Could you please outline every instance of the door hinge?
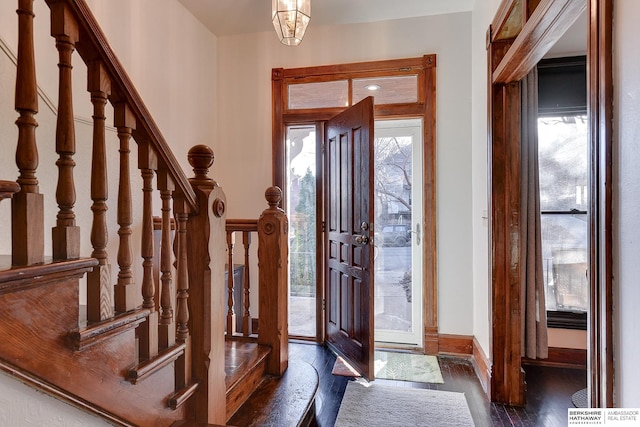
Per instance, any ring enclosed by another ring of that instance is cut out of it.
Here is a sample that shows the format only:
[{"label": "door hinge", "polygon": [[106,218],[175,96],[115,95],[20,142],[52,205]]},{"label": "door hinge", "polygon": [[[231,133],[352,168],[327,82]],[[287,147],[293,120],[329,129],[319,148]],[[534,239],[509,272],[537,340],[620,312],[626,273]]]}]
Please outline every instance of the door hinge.
[{"label": "door hinge", "polygon": [[323,298],[322,301],[322,311],[326,311],[326,299]]},{"label": "door hinge", "polygon": [[327,222],[323,221],[322,220],[321,227],[322,232],[326,232],[326,223]]}]

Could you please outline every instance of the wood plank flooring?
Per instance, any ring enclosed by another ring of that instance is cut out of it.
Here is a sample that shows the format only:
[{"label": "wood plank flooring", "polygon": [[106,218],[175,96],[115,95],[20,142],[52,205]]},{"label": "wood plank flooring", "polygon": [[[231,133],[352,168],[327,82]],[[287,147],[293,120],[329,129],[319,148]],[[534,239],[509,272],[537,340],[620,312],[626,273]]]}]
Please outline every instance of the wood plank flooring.
[{"label": "wood plank flooring", "polygon": [[[586,387],[586,374],[585,370],[535,366],[525,366],[528,387],[527,392],[527,404],[523,409],[494,404],[488,401],[474,373],[471,363],[464,359],[452,357],[438,357],[445,384],[431,384],[385,380],[379,379],[375,381],[388,386],[424,388],[465,393],[476,426],[480,427],[499,426],[550,427],[567,425],[567,408],[573,407],[570,397],[574,392]],[[348,380],[344,377],[332,376],[331,371],[336,357],[326,348],[315,344],[292,340],[289,347],[290,360],[303,360],[313,365],[318,372],[320,380],[319,389],[316,401],[316,425],[320,427],[333,427],[338,411]]]}]

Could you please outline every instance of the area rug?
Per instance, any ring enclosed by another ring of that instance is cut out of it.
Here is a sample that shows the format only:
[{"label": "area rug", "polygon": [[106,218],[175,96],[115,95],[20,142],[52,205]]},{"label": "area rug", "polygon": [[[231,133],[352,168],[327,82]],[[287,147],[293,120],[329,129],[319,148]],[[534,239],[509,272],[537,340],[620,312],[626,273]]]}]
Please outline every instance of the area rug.
[{"label": "area rug", "polygon": [[[435,356],[383,351],[375,351],[374,372],[375,378],[431,383],[444,383],[437,359]],[[357,371],[353,368],[340,357],[337,357],[331,374],[352,377],[359,377]]]},{"label": "area rug", "polygon": [[335,423],[335,427],[353,427],[357,426],[378,427],[405,427],[409,426],[434,427],[460,427],[475,426],[464,394],[451,392],[401,387],[387,387],[361,381],[350,381],[347,386]]},{"label": "area rug", "polygon": [[577,408],[588,408],[587,390],[586,388],[580,390],[576,392],[572,395],[572,401],[573,405]]}]

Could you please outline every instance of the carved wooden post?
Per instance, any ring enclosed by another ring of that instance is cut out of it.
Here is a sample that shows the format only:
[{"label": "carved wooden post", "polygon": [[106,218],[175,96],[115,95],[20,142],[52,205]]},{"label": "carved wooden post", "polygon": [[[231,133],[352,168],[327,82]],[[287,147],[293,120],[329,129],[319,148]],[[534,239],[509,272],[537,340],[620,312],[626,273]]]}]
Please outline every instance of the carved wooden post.
[{"label": "carved wooden post", "polygon": [[139,336],[140,358],[144,360],[155,356],[158,352],[158,312],[156,308],[154,297],[155,293],[155,287],[153,275],[153,257],[154,253],[153,236],[153,211],[152,204],[153,182],[154,175],[157,170],[157,157],[149,143],[139,141],[139,152],[138,156],[139,166],[143,180],[143,208],[141,254],[143,261],[143,275],[141,287],[143,300],[142,307],[151,311],[145,322],[138,327]]},{"label": "carved wooden post", "polygon": [[[226,199],[224,193],[218,184],[206,175],[213,162],[214,158],[211,148],[199,144],[189,151],[188,159],[194,170],[195,175],[190,181],[198,198],[200,211],[189,219],[187,229],[189,242],[188,249],[190,302],[193,372],[193,376],[201,381],[195,401],[196,409],[196,421],[200,423],[226,424],[225,349],[225,330],[224,283],[225,258],[226,232],[225,228],[226,216]],[[217,255],[211,259],[211,254]]]},{"label": "carved wooden post", "polygon": [[262,214],[258,221],[259,294],[259,332],[258,343],[272,347],[267,366],[267,373],[274,375],[281,375],[286,371],[288,364],[288,240],[288,220],[285,212],[277,206],[282,198],[282,191],[277,187],[269,187],[264,194],[269,206]]},{"label": "carved wooden post", "polygon": [[160,253],[161,288],[160,297],[160,303],[161,307],[159,333],[159,344],[161,348],[167,348],[175,344],[176,336],[176,331],[173,316],[173,283],[172,270],[171,219],[171,201],[172,195],[175,189],[175,185],[168,172],[163,169],[158,175],[158,188],[161,194],[162,206],[161,210],[162,212],[161,224],[162,222]]},{"label": "carved wooden post", "polygon": [[98,260],[100,264],[87,274],[87,320],[95,322],[103,321],[113,317],[111,270],[106,249],[108,241],[108,235],[106,214],[107,210],[108,186],[105,133],[105,108],[111,89],[111,83],[104,67],[100,61],[94,61],[88,64],[88,88],[94,108],[93,145],[91,177],[91,191],[93,218],[91,233],[91,242],[93,246],[92,256]]},{"label": "carved wooden post", "polygon": [[115,301],[115,311],[121,313],[136,309],[136,289],[131,268],[133,261],[131,237],[132,233],[132,203],[130,169],[130,143],[132,132],[136,125],[135,117],[126,103],[117,103],[114,109],[114,123],[117,129],[120,142],[120,160],[117,221],[119,225],[119,243],[117,259],[119,266],[118,279],[114,287]]},{"label": "carved wooden post", "polygon": [[74,259],[79,258],[80,244],[80,231],[76,224],[73,208],[76,200],[76,195],[73,174],[75,163],[73,156],[76,151],[72,87],[72,54],[79,36],[79,29],[66,4],[62,3],[51,4],[51,34],[56,40],[56,47],[59,53],[59,87],[58,110],[56,130],[56,151],[60,156],[56,163],[59,169],[59,175],[56,193],[56,197],[59,208],[56,224],[52,231],[53,241],[53,258],[57,260]]},{"label": "carved wooden post", "polygon": [[12,264],[21,266],[44,262],[44,196],[40,194],[36,170],[38,166],[38,154],[35,129],[38,125],[34,115],[38,113],[38,99],[35,62],[33,31],[33,0],[19,0],[17,12],[19,23],[16,88],[15,93],[15,108],[19,115],[16,124],[18,128],[18,139],[16,151],[16,163],[20,173],[17,182],[22,189],[12,199]]}]

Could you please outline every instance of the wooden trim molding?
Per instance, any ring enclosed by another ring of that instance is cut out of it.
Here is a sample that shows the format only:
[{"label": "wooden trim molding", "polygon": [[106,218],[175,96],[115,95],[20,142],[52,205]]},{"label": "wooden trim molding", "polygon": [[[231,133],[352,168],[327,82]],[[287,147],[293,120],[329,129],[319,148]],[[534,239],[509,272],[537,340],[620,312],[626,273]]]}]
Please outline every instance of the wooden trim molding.
[{"label": "wooden trim molding", "polygon": [[475,337],[474,336],[472,346],[472,362],[476,374],[481,384],[483,389],[489,397],[491,394],[491,363],[489,359],[485,354]]},{"label": "wooden trim molding", "polygon": [[589,131],[590,141],[591,179],[589,184],[591,220],[589,225],[590,229],[589,277],[590,289],[589,343],[590,355],[588,384],[590,393],[590,407],[612,407],[614,403],[613,380],[614,380],[613,301],[612,279],[613,275],[612,240],[613,215],[612,176],[612,128],[613,106],[612,50],[613,0],[589,0],[587,55],[587,88]]},{"label": "wooden trim molding", "polygon": [[[520,307],[519,270],[519,231],[520,166],[518,160],[520,145],[519,131],[520,113],[518,81],[533,67],[562,34],[562,29],[569,26],[584,10],[584,0],[541,0],[536,3],[521,1],[523,21],[522,29],[517,33],[508,33],[510,40],[500,34],[518,2],[511,0],[503,0],[489,33],[488,62],[490,76],[489,83],[489,127],[490,215],[492,314],[492,355],[490,396],[492,401],[513,405],[523,405],[525,401],[524,379],[521,370],[521,332],[519,327],[521,314],[512,307]],[[611,406],[613,391],[611,256],[611,116],[611,53],[612,0],[589,0],[588,87],[592,179],[589,190],[591,203],[590,232],[591,335],[590,382],[592,406]]]},{"label": "wooden trim molding", "polygon": [[473,336],[463,335],[439,334],[439,354],[455,355],[460,356],[471,356],[473,353],[473,343],[475,338]]},{"label": "wooden trim molding", "polygon": [[587,365],[587,351],[583,349],[550,347],[548,350],[548,358],[544,359],[534,359],[522,358],[522,364],[531,365],[557,367],[581,369],[586,369]]},{"label": "wooden trim molding", "polygon": [[[436,74],[437,58],[434,53],[420,57],[392,60],[287,69],[279,68],[272,69],[272,164],[273,184],[284,190],[282,206],[286,204],[286,177],[285,173],[286,153],[284,144],[287,125],[300,124],[314,124],[321,129],[323,120],[327,120],[343,110],[342,108],[297,109],[291,111],[287,107],[287,85],[291,82],[324,82],[333,80],[410,74],[418,76],[418,97],[415,103],[377,105],[373,107],[375,118],[419,117],[423,119],[423,141],[424,191],[423,195],[424,223],[424,250],[422,256],[424,271],[424,293],[422,310],[424,314],[424,332],[423,337],[425,351],[429,354],[439,354],[437,272],[437,235],[436,158]],[[318,277],[318,283],[323,284],[322,277]],[[322,295],[322,289],[317,290],[318,295]],[[323,331],[319,325],[318,332]],[[319,332],[318,339],[322,339]]]},{"label": "wooden trim molding", "polygon": [[493,83],[506,83],[520,80],[541,60],[544,55],[569,28],[585,9],[586,3],[582,0],[542,0],[531,15],[514,41],[511,48],[495,70],[493,77]]}]

